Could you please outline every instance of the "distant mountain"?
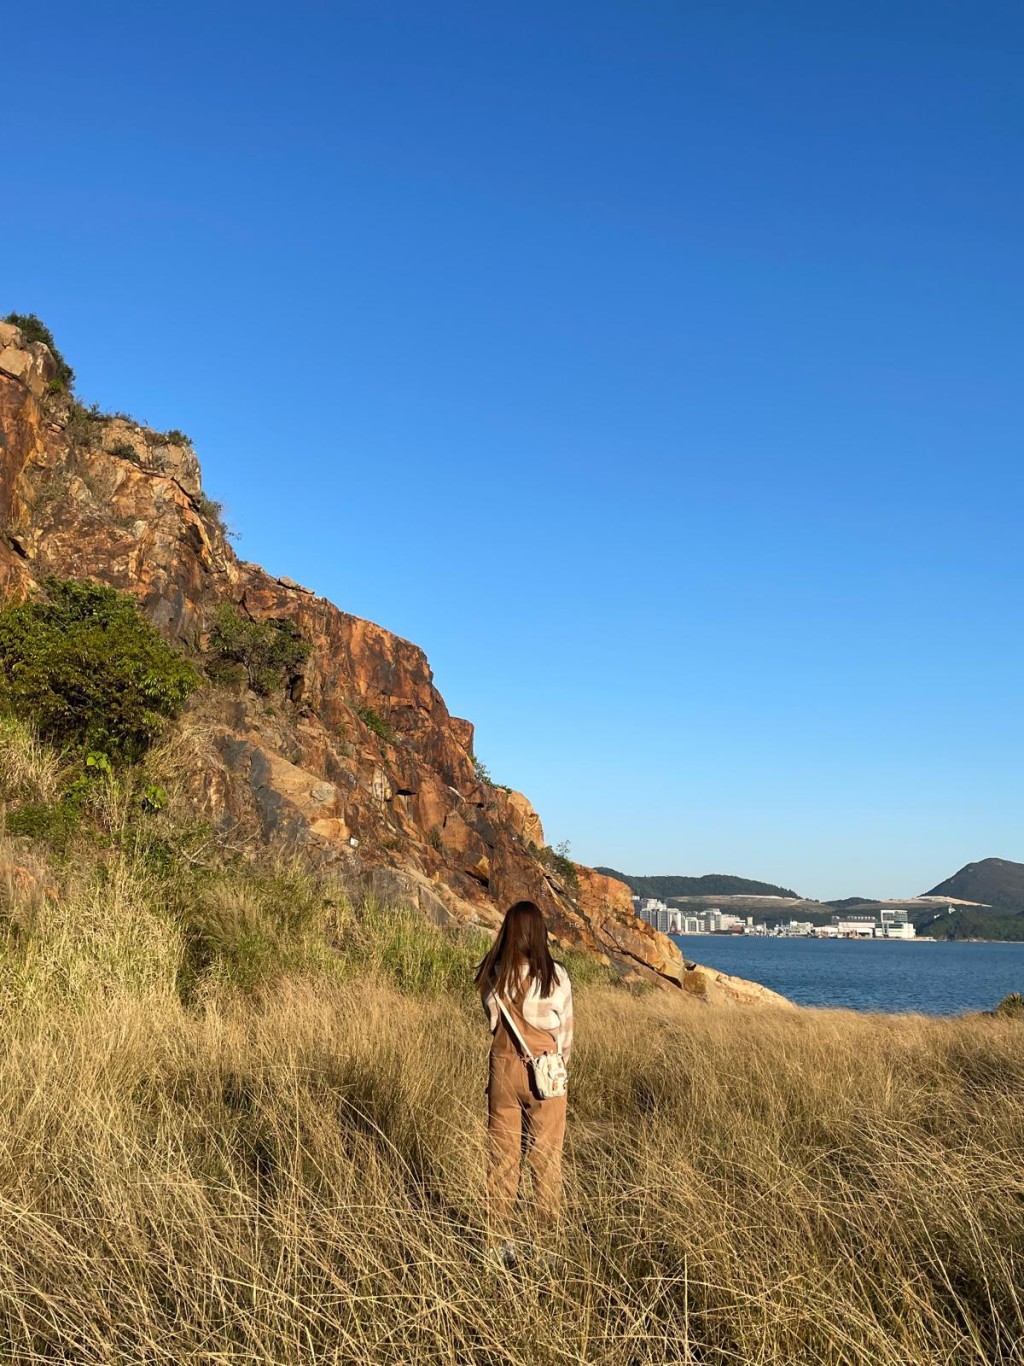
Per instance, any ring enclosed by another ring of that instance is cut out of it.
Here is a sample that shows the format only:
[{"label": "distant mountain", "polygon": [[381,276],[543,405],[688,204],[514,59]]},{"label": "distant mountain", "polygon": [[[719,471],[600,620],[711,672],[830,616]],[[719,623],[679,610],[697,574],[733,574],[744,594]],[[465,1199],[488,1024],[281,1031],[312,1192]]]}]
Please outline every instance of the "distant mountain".
[{"label": "distant mountain", "polygon": [[701,876],[663,875],[640,876],[626,874],[607,867],[598,867],[595,871],[626,883],[635,894],[646,897],[666,898],[680,896],[726,896],[730,895],[775,896],[793,899],[800,899],[795,891],[772,884],[725,874],[710,874]]},{"label": "distant mountain", "polygon": [[1024,940],[1024,864],[996,858],[989,858],[965,866],[926,895],[948,896],[983,903],[984,908],[958,907],[951,913],[939,913],[926,924],[919,923],[919,930],[932,937],[962,939],[966,938],[987,939]]},{"label": "distant mountain", "polygon": [[982,903],[998,911],[1024,914],[1024,864],[996,858],[988,858],[978,862],[970,863],[932,889],[927,895],[947,896]]}]

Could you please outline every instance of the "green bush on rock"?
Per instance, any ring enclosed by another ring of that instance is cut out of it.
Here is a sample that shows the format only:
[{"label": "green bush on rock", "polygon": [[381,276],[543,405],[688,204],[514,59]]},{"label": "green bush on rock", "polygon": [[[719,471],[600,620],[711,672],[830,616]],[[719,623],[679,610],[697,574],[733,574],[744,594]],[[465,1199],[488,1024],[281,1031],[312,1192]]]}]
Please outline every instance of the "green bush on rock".
[{"label": "green bush on rock", "polygon": [[387,744],[394,744],[397,736],[393,726],[370,705],[357,704],[353,707],[357,715],[370,731]]},{"label": "green bush on rock", "polygon": [[194,669],[145,619],[132,598],[103,585],[50,578],[44,583],[45,597],[13,606],[0,613],[0,707],[33,725],[42,738],[60,747],[79,747],[129,761],[137,760],[178,712],[199,679]]},{"label": "green bush on rock", "polygon": [[24,315],[13,312],[6,315],[3,321],[20,329],[28,343],[41,342],[48,347],[56,364],[56,375],[53,384],[54,392],[70,392],[73,386],[75,376],[73,370],[55,344],[52,333],[45,323],[33,313]]},{"label": "green bush on rock", "polygon": [[239,665],[244,668],[249,688],[264,697],[280,686],[309,658],[310,645],[288,621],[253,621],[232,605],[223,605],[218,612],[209,647],[210,662],[207,669],[215,679],[226,672],[225,666]]}]

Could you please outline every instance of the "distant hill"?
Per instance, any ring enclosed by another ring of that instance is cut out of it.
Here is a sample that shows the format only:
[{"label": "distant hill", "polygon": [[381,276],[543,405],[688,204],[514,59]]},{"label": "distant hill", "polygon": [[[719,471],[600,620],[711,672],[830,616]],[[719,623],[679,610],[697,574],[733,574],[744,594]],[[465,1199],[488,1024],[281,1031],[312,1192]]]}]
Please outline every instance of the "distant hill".
[{"label": "distant hill", "polygon": [[989,858],[968,864],[932,889],[927,895],[949,896],[982,903],[998,911],[1024,914],[1024,864],[996,858]]},{"label": "distant hill", "polygon": [[730,895],[775,896],[794,899],[801,899],[795,891],[772,884],[726,874],[710,874],[701,876],[663,875],[640,876],[626,874],[607,867],[598,867],[595,871],[624,882],[639,896],[662,898],[681,896],[725,896]]},{"label": "distant hill", "polygon": [[1024,940],[1024,864],[996,858],[988,858],[965,866],[932,889],[927,895],[949,896],[982,903],[991,909],[960,907],[951,914],[938,914],[926,924],[919,924],[919,929],[931,937]]}]

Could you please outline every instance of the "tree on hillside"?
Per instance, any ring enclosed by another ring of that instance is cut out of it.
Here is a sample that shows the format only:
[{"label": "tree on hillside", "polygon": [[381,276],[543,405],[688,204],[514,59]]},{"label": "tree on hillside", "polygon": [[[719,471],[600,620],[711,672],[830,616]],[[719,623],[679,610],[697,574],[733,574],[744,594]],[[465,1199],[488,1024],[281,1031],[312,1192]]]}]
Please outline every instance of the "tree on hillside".
[{"label": "tree on hillside", "polygon": [[194,668],[154,630],[131,597],[103,585],[50,578],[44,582],[45,596],[0,611],[0,706],[32,724],[43,738],[61,747],[80,747],[130,761],[139,758],[177,712],[199,680]]}]

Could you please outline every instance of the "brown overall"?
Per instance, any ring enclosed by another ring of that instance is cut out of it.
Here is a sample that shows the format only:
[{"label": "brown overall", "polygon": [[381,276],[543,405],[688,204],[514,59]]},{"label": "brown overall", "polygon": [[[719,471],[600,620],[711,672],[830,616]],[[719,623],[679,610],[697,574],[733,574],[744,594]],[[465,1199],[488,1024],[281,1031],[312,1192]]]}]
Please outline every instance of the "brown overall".
[{"label": "brown overall", "polygon": [[[499,1233],[508,1231],[518,1191],[522,1158],[526,1158],[533,1175],[534,1212],[538,1222],[551,1226],[557,1223],[561,1193],[561,1161],[566,1118],[566,1096],[540,1100],[531,1088],[529,1068],[504,1018],[500,1015],[489,1058],[488,1107],[489,1163],[488,1184],[489,1211],[492,1228]],[[526,1022],[518,1001],[506,1001],[529,1049],[535,1054],[554,1051],[556,1043],[553,1035]]]}]

